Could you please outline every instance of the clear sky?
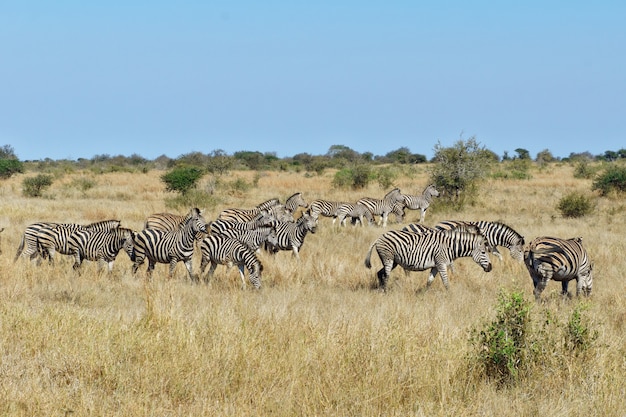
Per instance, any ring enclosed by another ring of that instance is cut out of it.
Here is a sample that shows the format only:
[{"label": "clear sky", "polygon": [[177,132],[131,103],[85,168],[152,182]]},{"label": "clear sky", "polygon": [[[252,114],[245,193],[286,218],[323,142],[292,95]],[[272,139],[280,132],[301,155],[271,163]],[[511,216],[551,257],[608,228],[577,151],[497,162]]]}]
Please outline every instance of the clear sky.
[{"label": "clear sky", "polygon": [[356,151],[383,155],[402,146],[430,158],[437,143],[447,147],[474,136],[480,144],[500,155],[524,147],[532,157],[546,148],[556,157],[588,151],[595,155],[626,148],[626,1],[342,1],[160,1],[7,0],[0,3],[0,145],[12,145],[20,160],[90,158],[96,155],[140,155],[148,159],[217,150],[275,152],[280,158],[301,153],[324,155],[332,145],[345,145]]}]

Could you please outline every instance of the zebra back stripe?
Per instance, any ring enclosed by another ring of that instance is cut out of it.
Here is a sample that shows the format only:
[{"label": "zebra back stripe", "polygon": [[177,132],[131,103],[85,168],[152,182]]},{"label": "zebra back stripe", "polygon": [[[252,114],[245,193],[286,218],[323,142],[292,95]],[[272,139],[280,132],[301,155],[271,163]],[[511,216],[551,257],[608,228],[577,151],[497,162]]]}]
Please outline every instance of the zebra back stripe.
[{"label": "zebra back stripe", "polygon": [[206,283],[213,276],[214,272],[218,265],[226,265],[228,266],[237,265],[242,281],[242,285],[245,286],[245,280],[244,267],[248,269],[250,283],[258,290],[261,286],[261,272],[263,268],[254,251],[238,240],[222,235],[210,235],[202,241],[201,246],[202,258],[200,270],[203,274],[207,265],[211,265],[209,270],[204,279]]}]

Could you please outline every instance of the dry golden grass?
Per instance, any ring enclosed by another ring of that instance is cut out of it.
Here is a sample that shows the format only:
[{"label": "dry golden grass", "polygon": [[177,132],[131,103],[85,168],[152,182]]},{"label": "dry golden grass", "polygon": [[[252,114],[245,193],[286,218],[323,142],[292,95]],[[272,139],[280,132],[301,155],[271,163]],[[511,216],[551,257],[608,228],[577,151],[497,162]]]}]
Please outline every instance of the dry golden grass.
[{"label": "dry golden grass", "polygon": [[[363,262],[368,247],[383,230],[379,228],[333,228],[329,219],[321,218],[317,234],[307,235],[299,263],[284,251],[273,257],[260,255],[265,268],[260,292],[241,290],[238,272],[220,267],[209,285],[191,285],[181,264],[173,280],[166,280],[166,265],[157,265],[153,282],[144,282],[145,267],[133,278],[129,259],[121,253],[111,276],[98,272],[94,263],[86,263],[81,277],[72,272],[70,260],[60,255],[56,265],[33,265],[24,259],[12,263],[23,229],[34,221],[88,222],[110,218],[122,219],[123,226],[140,229],[147,214],[167,210],[159,173],[68,174],[55,182],[45,199],[29,199],[21,196],[22,175],[0,183],[0,227],[4,227],[0,265],[0,415],[99,415],[106,416],[157,415],[399,416],[412,415],[624,416],[626,412],[626,285],[620,272],[624,269],[626,207],[623,200],[600,199],[593,215],[580,219],[562,219],[556,209],[559,198],[571,191],[589,192],[590,181],[574,179],[568,165],[552,165],[532,172],[533,180],[488,180],[479,204],[460,213],[432,210],[426,214],[426,224],[453,218],[504,221],[530,240],[538,235],[581,236],[595,264],[594,295],[588,300],[561,300],[559,284],[550,283],[544,294],[546,303],[533,305],[533,317],[540,321],[548,310],[558,320],[565,321],[580,303],[589,303],[584,315],[587,325],[599,335],[591,348],[579,355],[565,355],[533,366],[520,383],[502,388],[484,380],[468,360],[473,348],[469,340],[470,331],[493,319],[499,291],[522,291],[532,300],[532,284],[527,271],[503,250],[504,262],[493,258],[494,270],[487,274],[469,259],[459,259],[447,292],[438,278],[429,291],[423,291],[428,272],[412,272],[407,279],[399,268],[392,275],[387,295],[374,290],[375,272],[381,262],[373,256],[374,270],[365,269]],[[386,192],[374,184],[359,192],[332,190],[332,173],[309,177],[303,174],[267,172],[259,178],[258,187],[243,196],[222,196],[224,204],[208,211],[207,220],[226,207],[250,207],[273,196],[283,199],[301,190],[306,199],[322,198],[353,201],[362,196],[381,196]],[[404,193],[419,193],[427,184],[426,170],[420,166],[415,175],[397,180]],[[97,185],[85,192],[76,191],[71,181],[86,176]],[[232,173],[251,182],[256,173]],[[408,212],[408,222],[420,218],[418,212]]]}]

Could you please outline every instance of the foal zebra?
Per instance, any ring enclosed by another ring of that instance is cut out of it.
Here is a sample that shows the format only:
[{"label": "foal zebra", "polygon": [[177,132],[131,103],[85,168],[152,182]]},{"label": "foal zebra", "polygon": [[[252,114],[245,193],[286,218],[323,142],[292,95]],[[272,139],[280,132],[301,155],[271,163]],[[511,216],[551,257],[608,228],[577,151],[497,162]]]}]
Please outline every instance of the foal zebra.
[{"label": "foal zebra", "polygon": [[538,301],[549,280],[561,281],[563,295],[569,295],[568,286],[570,280],[576,279],[576,296],[582,292],[587,296],[591,295],[593,280],[592,272],[593,266],[582,244],[582,238],[563,239],[543,236],[545,237],[538,237],[531,242],[524,254],[524,262],[533,281],[535,297]]},{"label": "foal zebra", "polygon": [[377,273],[380,288],[385,292],[388,279],[392,270],[399,265],[404,269],[406,274],[410,271],[422,271],[431,268],[426,286],[431,285],[438,272],[446,289],[449,287],[447,272],[447,266],[455,259],[461,257],[470,257],[487,272],[491,271],[492,267],[487,250],[485,238],[481,235],[456,231],[452,232],[433,231],[420,234],[407,231],[392,230],[381,235],[370,247],[365,260],[365,266],[371,269],[371,250],[376,249],[383,266]]},{"label": "foal zebra", "polygon": [[439,196],[439,191],[436,189],[434,184],[429,184],[424,190],[421,195],[404,195],[404,199],[405,207],[412,210],[420,210],[420,223],[424,223],[425,213],[432,201],[433,197]]},{"label": "foal zebra", "polygon": [[434,226],[439,230],[449,230],[462,228],[466,228],[470,226],[476,226],[487,239],[490,245],[490,251],[501,260],[503,259],[501,253],[497,250],[497,246],[503,246],[510,250],[511,257],[519,262],[523,262],[524,248],[525,241],[523,236],[507,225],[501,222],[479,221],[459,221],[450,220],[440,222]]},{"label": "foal zebra", "polygon": [[202,240],[200,247],[202,254],[202,258],[200,270],[203,274],[207,265],[211,264],[208,273],[203,280],[208,283],[218,265],[218,264],[225,265],[229,268],[237,264],[242,281],[242,287],[245,288],[245,279],[244,268],[248,269],[250,283],[258,290],[261,286],[261,272],[263,268],[254,251],[245,244],[238,240],[221,235],[211,235]]},{"label": "foal zebra", "polygon": [[276,236],[277,240],[275,244],[269,243],[265,248],[271,253],[275,253],[282,250],[287,251],[291,250],[296,258],[299,259],[299,251],[303,244],[306,236],[308,232],[315,233],[317,228],[317,220],[308,214],[304,212],[301,217],[294,222],[281,222],[276,228]]},{"label": "foal zebra", "polygon": [[134,259],[134,246],[133,244],[134,232],[127,228],[118,227],[107,231],[79,230],[74,231],[70,236],[68,240],[68,246],[70,254],[74,256],[75,262],[73,266],[73,270],[78,270],[85,259],[90,261],[105,262],[108,266],[108,272],[111,273],[114,261],[122,248],[128,255],[132,262]]},{"label": "foal zebra", "polygon": [[343,203],[336,211],[336,217],[339,222],[340,226],[345,226],[345,223],[348,217],[350,217],[354,223],[357,219],[363,227],[366,219],[368,226],[372,224],[374,220],[373,215],[365,205],[361,204]]},{"label": "foal zebra", "polygon": [[148,261],[147,276],[150,280],[155,267],[156,263],[169,263],[169,269],[168,277],[171,278],[178,262],[184,262],[187,271],[191,280],[197,280],[192,271],[192,258],[195,240],[198,232],[207,233],[206,222],[200,213],[195,212],[179,229],[172,231],[164,231],[156,229],[144,229],[136,234],[134,240],[134,249],[135,259],[132,269],[133,275],[143,263],[147,257]]},{"label": "foal zebra", "polygon": [[69,237],[76,231],[82,230],[93,231],[107,231],[118,228],[121,223],[119,220],[106,220],[85,225],[73,224],[54,224],[40,228],[36,235],[37,247],[42,258],[48,257],[51,264],[54,263],[54,256],[56,252],[66,255],[72,254],[69,244]]},{"label": "foal zebra", "polygon": [[389,213],[393,212],[397,203],[404,205],[405,199],[399,188],[394,188],[383,197],[383,199],[377,199],[365,197],[357,201],[357,204],[364,204],[374,216],[381,216],[381,222],[383,227],[386,227]]},{"label": "foal zebra", "polygon": [[277,237],[275,227],[269,227],[265,226],[249,230],[234,228],[221,230],[219,233],[214,233],[217,235],[227,237],[238,240],[248,246],[252,250],[256,252],[260,249],[261,245],[265,244],[266,242],[270,245],[277,245]]}]

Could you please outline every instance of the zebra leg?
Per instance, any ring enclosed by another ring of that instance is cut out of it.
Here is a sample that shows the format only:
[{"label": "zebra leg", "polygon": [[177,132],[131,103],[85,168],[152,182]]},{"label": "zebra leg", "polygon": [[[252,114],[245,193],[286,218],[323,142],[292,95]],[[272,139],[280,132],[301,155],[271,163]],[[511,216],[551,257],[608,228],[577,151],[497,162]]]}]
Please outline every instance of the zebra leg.
[{"label": "zebra leg", "polygon": [[[562,290],[562,295],[566,296],[571,299],[571,295],[568,290],[569,280],[564,280],[561,282]],[[576,295],[578,296],[580,292],[580,288],[579,287],[582,282],[581,280],[577,279],[576,290]]]},{"label": "zebra leg", "polygon": [[446,264],[442,264],[437,267],[437,269],[440,275],[445,288],[449,290],[449,283],[447,273],[447,268]]},{"label": "zebra leg", "polygon": [[383,213],[381,217],[382,223],[382,227],[386,227],[387,225],[388,213]]},{"label": "zebra leg", "polygon": [[73,265],[73,269],[77,271],[80,267],[82,263],[81,255],[80,254],[77,250],[73,255],[75,261]]},{"label": "zebra leg", "polygon": [[419,224],[420,223],[424,224],[425,214],[426,209],[425,211],[425,209],[421,209],[420,218]]},{"label": "zebra leg", "polygon": [[245,290],[246,287],[245,282],[244,265],[239,265],[238,268],[242,282],[242,290]]},{"label": "zebra leg", "polygon": [[189,277],[192,282],[198,282],[198,277],[193,274],[192,269],[192,260],[190,259],[185,261],[184,262],[184,263],[188,272]]},{"label": "zebra leg", "polygon": [[297,258],[296,259],[300,260],[298,248],[296,246],[292,246],[293,255]]},{"label": "zebra leg", "polygon": [[500,261],[503,261],[503,257],[502,255],[494,245],[492,252],[492,254],[499,258]]},{"label": "zebra leg", "polygon": [[436,276],[439,272],[440,271],[436,268],[438,267],[433,267],[430,272],[429,275],[427,282],[427,288],[431,286]]},{"label": "zebra leg", "polygon": [[156,262],[149,260],[148,265],[147,271],[146,272],[146,276],[148,280],[152,280],[152,274],[155,268]]}]

